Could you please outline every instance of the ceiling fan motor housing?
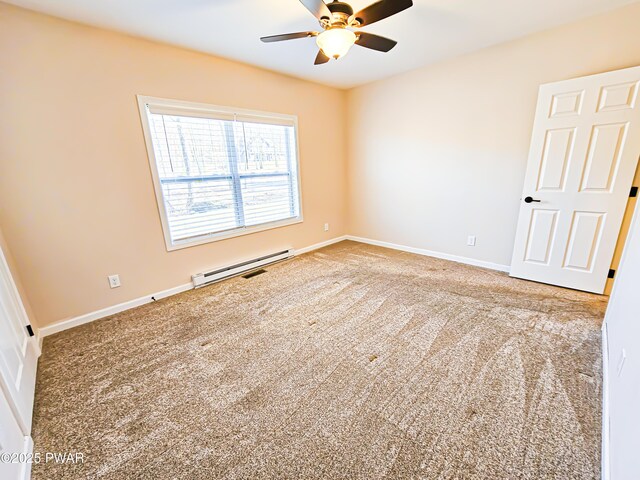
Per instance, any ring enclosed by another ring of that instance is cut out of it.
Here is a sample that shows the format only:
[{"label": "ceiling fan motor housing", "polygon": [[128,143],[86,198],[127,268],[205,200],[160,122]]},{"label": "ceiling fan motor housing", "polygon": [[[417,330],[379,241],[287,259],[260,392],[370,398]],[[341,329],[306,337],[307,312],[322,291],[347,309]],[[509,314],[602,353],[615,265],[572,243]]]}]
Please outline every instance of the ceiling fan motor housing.
[{"label": "ceiling fan motor housing", "polygon": [[348,4],[344,2],[338,1],[334,1],[327,4],[327,8],[330,10],[334,17],[334,19],[326,19],[333,23],[342,23],[347,24],[349,17],[353,15],[353,8]]}]

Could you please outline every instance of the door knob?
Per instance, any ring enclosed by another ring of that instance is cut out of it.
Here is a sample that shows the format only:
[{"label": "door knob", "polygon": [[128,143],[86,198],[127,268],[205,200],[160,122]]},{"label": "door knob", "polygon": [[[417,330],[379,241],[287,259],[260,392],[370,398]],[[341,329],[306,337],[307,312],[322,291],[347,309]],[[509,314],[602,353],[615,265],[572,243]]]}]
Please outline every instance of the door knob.
[{"label": "door knob", "polygon": [[527,196],[524,200],[525,203],[540,202],[542,201],[534,199],[530,196]]}]

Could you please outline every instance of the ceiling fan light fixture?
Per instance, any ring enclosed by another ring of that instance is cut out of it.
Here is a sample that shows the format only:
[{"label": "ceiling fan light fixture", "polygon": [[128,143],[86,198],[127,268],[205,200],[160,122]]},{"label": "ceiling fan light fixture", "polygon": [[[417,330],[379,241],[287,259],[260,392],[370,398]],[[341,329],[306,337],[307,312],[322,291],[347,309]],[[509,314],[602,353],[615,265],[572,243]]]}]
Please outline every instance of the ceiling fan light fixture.
[{"label": "ceiling fan light fixture", "polygon": [[345,28],[339,27],[328,29],[318,35],[316,39],[317,45],[327,57],[337,59],[347,54],[350,48],[353,46],[357,39],[356,34],[352,31]]},{"label": "ceiling fan light fixture", "polygon": [[319,22],[323,32],[311,31],[272,35],[259,38],[264,43],[277,42],[302,38],[315,37],[319,49],[313,65],[327,64],[331,58],[338,59],[347,54],[352,46],[356,43],[360,47],[381,52],[389,52],[398,43],[394,40],[370,33],[356,30],[363,26],[367,26],[396,14],[412,6],[414,0],[377,0],[367,7],[355,13],[351,5],[346,2],[352,0],[334,0],[329,3],[324,3],[328,0],[299,0]]}]

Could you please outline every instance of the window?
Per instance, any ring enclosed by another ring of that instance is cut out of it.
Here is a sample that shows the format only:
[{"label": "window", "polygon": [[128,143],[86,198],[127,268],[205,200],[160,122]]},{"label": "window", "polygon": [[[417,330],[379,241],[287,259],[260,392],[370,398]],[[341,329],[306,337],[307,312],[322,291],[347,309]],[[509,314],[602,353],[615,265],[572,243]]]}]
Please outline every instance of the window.
[{"label": "window", "polygon": [[221,107],[138,96],[139,104],[153,178],[168,250],[217,240],[302,221],[298,171],[296,117],[292,116],[235,110]]}]

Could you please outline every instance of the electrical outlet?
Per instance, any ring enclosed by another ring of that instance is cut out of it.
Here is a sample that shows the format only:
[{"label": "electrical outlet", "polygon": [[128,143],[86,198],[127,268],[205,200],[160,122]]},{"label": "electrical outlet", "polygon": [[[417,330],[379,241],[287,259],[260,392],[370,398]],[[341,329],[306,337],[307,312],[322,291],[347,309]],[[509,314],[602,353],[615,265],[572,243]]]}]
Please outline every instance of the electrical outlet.
[{"label": "electrical outlet", "polygon": [[110,288],[116,288],[121,286],[119,275],[115,274],[117,275],[112,275],[108,276],[108,280],[109,282]]},{"label": "electrical outlet", "polygon": [[325,232],[329,231],[329,223],[325,223],[324,226],[324,230]]},{"label": "electrical outlet", "polygon": [[470,235],[469,237],[468,235],[467,244],[469,246],[475,246],[476,244],[476,236],[472,235]]},{"label": "electrical outlet", "polygon": [[619,377],[622,373],[626,358],[626,349],[622,348],[621,352],[617,367],[617,374]]}]

